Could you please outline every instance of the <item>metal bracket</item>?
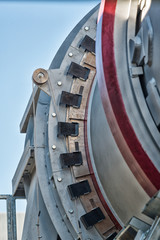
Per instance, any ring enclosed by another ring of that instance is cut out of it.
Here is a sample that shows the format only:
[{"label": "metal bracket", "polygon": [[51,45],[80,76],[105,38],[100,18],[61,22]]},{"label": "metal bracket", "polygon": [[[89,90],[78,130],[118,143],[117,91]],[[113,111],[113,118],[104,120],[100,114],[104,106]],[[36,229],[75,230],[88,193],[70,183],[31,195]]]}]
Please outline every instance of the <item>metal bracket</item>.
[{"label": "metal bracket", "polygon": [[73,200],[83,195],[89,194],[91,191],[90,184],[89,186],[88,180],[86,180],[72,184],[68,186],[68,190],[70,194],[72,200]]},{"label": "metal bracket", "polygon": [[140,75],[143,75],[143,70],[141,66],[139,67],[131,67],[130,70],[130,74],[132,78],[134,78]]},{"label": "metal bracket", "polygon": [[100,222],[105,219],[105,217],[100,208],[98,208],[100,207],[96,208],[89,212],[85,214],[80,218],[82,222],[86,228],[87,229],[89,229],[93,227],[96,223]]},{"label": "metal bracket", "polygon": [[137,229],[135,229],[129,225],[128,226],[122,229],[116,237],[115,239],[117,240],[128,239],[134,239],[136,236],[138,231],[135,230]]},{"label": "metal bracket", "polygon": [[58,122],[58,130],[57,135],[58,137],[62,135],[65,136],[78,136],[79,132],[79,123],[74,122],[70,123],[64,122]]},{"label": "metal bracket", "polygon": [[79,108],[82,100],[82,95],[78,94],[75,94],[64,91],[63,90],[61,96],[60,100],[60,104],[66,104],[68,106],[72,106],[76,108]]},{"label": "metal bracket", "polygon": [[78,64],[74,62],[73,61],[70,65],[70,66],[68,70],[68,74],[74,75],[73,76],[74,78],[78,78],[82,80],[86,81],[90,72],[90,69],[89,69]]},{"label": "metal bracket", "polygon": [[82,165],[83,161],[82,159],[82,155],[80,151],[76,152],[70,153],[66,153],[60,154],[60,159],[62,168],[67,167],[76,166],[78,166]]},{"label": "metal bracket", "polygon": [[148,64],[150,67],[152,63],[153,47],[153,30],[150,18],[151,17],[147,16],[144,21],[144,23],[141,27],[137,35],[132,39],[130,39],[129,43],[130,51],[131,61],[133,64],[137,64],[139,66],[143,66],[141,65]]},{"label": "metal bracket", "polygon": [[86,35],[82,41],[79,47],[81,47],[90,52],[94,53],[95,55],[95,40],[93,39],[87,35]]},{"label": "metal bracket", "polygon": [[157,194],[152,197],[146,205],[142,212],[142,213],[151,218],[153,219],[157,218],[155,217],[160,215],[160,190]]},{"label": "metal bracket", "polygon": [[156,84],[156,80],[153,78],[148,82],[147,87],[148,95],[146,99],[147,104],[156,125],[159,129],[160,126],[160,113],[159,115],[160,111],[160,95]]},{"label": "metal bracket", "polygon": [[144,232],[148,230],[151,226],[151,225],[136,217],[132,217],[128,224],[129,225],[135,229],[140,230]]}]

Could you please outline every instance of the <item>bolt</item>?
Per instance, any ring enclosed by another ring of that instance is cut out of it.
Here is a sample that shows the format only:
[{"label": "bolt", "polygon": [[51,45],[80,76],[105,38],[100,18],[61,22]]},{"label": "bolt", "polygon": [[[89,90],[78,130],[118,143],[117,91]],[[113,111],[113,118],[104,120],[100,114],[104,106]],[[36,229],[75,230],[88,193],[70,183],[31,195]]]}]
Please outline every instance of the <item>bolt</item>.
[{"label": "bolt", "polygon": [[52,117],[56,117],[56,113],[52,113]]},{"label": "bolt", "polygon": [[84,27],[85,31],[88,31],[90,29],[88,28],[90,27],[86,26]]},{"label": "bolt", "polygon": [[57,181],[60,182],[62,182],[62,178],[60,177],[58,177]]},{"label": "bolt", "polygon": [[39,79],[44,77],[45,76],[44,73],[40,72],[39,72],[37,76],[38,76]]},{"label": "bolt", "polygon": [[54,151],[56,149],[56,145],[53,145],[52,148]]},{"label": "bolt", "polygon": [[57,83],[58,86],[61,86],[62,84],[61,80],[60,82],[59,80]]},{"label": "bolt", "polygon": [[75,213],[74,212],[74,210],[71,209],[67,211],[70,213],[71,214]]},{"label": "bolt", "polygon": [[73,53],[71,52],[67,55],[70,57],[74,56],[73,55]]}]

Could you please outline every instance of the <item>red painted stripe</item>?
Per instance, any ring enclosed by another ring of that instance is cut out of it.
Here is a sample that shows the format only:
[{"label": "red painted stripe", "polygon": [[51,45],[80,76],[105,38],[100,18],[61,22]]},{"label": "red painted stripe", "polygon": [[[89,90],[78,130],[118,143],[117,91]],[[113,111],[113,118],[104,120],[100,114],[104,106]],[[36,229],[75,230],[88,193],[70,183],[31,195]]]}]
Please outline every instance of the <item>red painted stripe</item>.
[{"label": "red painted stripe", "polygon": [[[114,25],[116,5],[117,1],[115,0],[106,0],[105,3],[103,1],[104,6],[102,24],[102,31],[101,35],[103,68],[100,65],[100,69],[97,69],[97,71],[103,71],[105,78],[105,82],[111,104],[114,114],[122,134],[129,148],[139,165],[143,170],[146,175],[152,183],[156,188],[156,189],[160,189],[160,174],[142,147],[136,135],[127,115],[121,94],[117,76],[115,60],[114,53]],[[103,100],[104,89],[101,91],[102,95]],[[104,84],[100,84],[101,86]],[[103,102],[105,105],[104,101]]]},{"label": "red painted stripe", "polygon": [[[89,150],[88,143],[87,128],[88,110],[88,106],[90,94],[90,92],[89,91],[86,107],[85,112],[84,129],[84,136],[85,148],[86,156],[90,173],[90,175],[92,179],[92,181],[98,196],[103,206],[111,220],[114,224],[117,230],[121,230],[122,228],[122,227],[113,214],[105,200],[97,182],[93,169],[91,160]],[[104,2],[103,0],[100,7],[99,16],[100,16],[104,6]],[[90,90],[91,92],[91,88],[92,88],[91,86]]]}]

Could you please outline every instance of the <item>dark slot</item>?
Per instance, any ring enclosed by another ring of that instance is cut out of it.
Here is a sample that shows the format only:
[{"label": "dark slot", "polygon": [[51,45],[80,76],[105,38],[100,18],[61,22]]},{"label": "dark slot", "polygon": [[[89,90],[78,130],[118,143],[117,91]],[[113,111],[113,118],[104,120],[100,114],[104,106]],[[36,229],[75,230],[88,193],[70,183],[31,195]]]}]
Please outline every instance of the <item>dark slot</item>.
[{"label": "dark slot", "polygon": [[78,94],[69,93],[69,92],[62,91],[62,92],[60,100],[60,104],[66,104],[68,106],[72,106],[78,108],[79,108],[81,103],[82,97],[82,95]]},{"label": "dark slot", "polygon": [[60,159],[62,168],[66,167],[77,166],[82,165],[83,161],[82,159],[82,155],[81,152],[77,151],[79,152],[68,153],[60,154]]},{"label": "dark slot", "polygon": [[74,75],[72,76],[78,78],[79,78],[83,80],[87,80],[87,79],[89,75],[90,69],[89,69],[78,64],[74,62],[72,62],[68,70],[68,74]]},{"label": "dark slot", "polygon": [[90,52],[95,53],[95,40],[90,37],[87,35],[86,35],[82,41],[80,45],[80,47],[81,47]]},{"label": "dark slot", "polygon": [[91,191],[90,184],[89,186],[88,180],[85,180],[83,181],[69,185],[68,188],[68,190],[70,194],[72,200],[73,200],[83,195],[90,193]]},{"label": "dark slot", "polygon": [[104,218],[105,220],[105,217],[100,208],[99,207],[95,209],[94,209],[91,211],[82,216],[80,217],[82,218],[80,218],[82,222],[86,228],[87,229],[89,229],[97,223],[103,220]]},{"label": "dark slot", "polygon": [[79,132],[79,124],[75,122],[70,123],[64,122],[58,122],[58,129],[57,136],[63,136],[61,135],[66,136],[78,136]]}]

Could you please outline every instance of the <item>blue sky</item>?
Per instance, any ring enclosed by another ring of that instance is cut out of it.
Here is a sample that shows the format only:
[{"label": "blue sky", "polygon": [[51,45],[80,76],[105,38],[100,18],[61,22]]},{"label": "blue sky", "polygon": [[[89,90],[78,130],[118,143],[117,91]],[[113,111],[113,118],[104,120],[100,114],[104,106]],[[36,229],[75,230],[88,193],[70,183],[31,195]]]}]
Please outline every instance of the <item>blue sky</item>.
[{"label": "blue sky", "polygon": [[0,131],[1,135],[0,140],[0,150],[1,154],[0,159],[0,194],[12,194],[12,185],[11,181],[23,151],[24,141],[25,135],[19,133],[19,125],[30,96],[32,89],[32,74],[34,70],[40,67],[47,69],[49,66],[56,52],[66,37],[73,28],[82,18],[86,14],[101,1],[76,1],[32,2],[2,2],[0,4],[0,74],[1,78],[0,111]]}]

